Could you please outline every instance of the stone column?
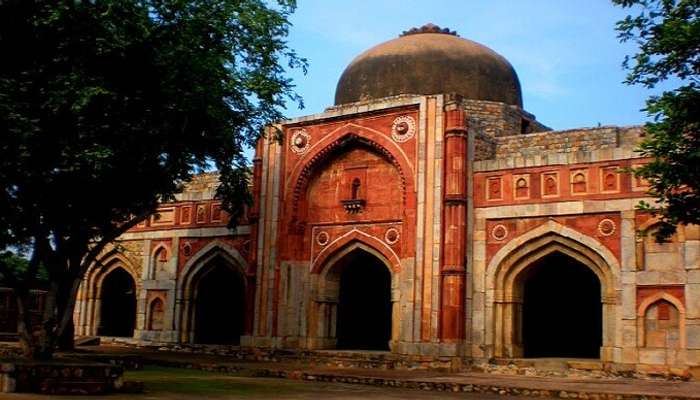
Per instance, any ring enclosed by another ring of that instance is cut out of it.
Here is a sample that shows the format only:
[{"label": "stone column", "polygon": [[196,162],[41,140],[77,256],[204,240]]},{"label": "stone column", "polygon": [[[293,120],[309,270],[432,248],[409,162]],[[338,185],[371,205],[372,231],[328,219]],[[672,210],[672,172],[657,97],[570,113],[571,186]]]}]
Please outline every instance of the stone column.
[{"label": "stone column", "polygon": [[467,205],[467,148],[468,150],[466,115],[462,108],[446,111],[445,147],[444,158],[445,165],[443,222],[444,231],[443,250],[443,256],[441,268],[441,300],[440,337],[443,342],[458,342],[464,338],[466,251]]},{"label": "stone column", "polygon": [[258,258],[258,238],[260,218],[261,202],[261,193],[263,162],[263,154],[264,138],[259,138],[256,144],[255,155],[253,161],[253,186],[252,191],[253,203],[248,212],[248,218],[251,228],[249,252],[247,261],[253,270],[246,271],[245,317],[244,322],[244,336],[251,337],[254,333],[254,313],[256,312],[255,303],[256,275],[259,273],[257,268]]}]

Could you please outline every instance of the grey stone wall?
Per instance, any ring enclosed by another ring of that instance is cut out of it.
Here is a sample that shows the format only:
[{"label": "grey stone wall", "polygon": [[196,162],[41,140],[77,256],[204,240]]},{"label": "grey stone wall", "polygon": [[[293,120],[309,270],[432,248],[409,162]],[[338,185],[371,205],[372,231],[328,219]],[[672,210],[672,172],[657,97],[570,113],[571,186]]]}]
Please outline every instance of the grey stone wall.
[{"label": "grey stone wall", "polygon": [[541,132],[519,135],[495,137],[491,140],[479,138],[478,142],[491,151],[479,151],[475,152],[476,169],[483,170],[554,164],[585,162],[593,162],[612,159],[633,158],[640,158],[640,154],[635,151],[643,137],[643,128],[639,126],[624,127],[604,126],[606,127],[576,129],[570,130]]}]

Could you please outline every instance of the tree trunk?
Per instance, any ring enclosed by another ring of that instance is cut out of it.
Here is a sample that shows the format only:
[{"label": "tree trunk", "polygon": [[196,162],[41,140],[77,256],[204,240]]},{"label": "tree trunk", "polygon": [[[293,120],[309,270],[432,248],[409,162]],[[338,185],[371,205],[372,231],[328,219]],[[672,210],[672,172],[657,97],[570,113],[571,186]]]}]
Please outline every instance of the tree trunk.
[{"label": "tree trunk", "polygon": [[29,358],[35,358],[36,352],[36,344],[28,308],[28,291],[15,288],[13,291],[15,295],[14,297],[16,302],[17,310],[17,332],[19,337],[19,341],[23,356]]},{"label": "tree trunk", "polygon": [[[63,342],[59,345],[62,350],[70,350],[74,349],[74,322],[73,317],[79,288],[82,280],[81,276],[76,277],[72,277],[70,281],[64,287],[62,291],[62,299],[61,305],[58,311],[58,328],[59,342]],[[64,347],[65,344],[69,347]]]},{"label": "tree trunk", "polygon": [[71,351],[75,349],[75,343],[74,339],[75,333],[75,329],[74,322],[71,320],[61,334],[58,339],[58,349],[62,351]]},{"label": "tree trunk", "polygon": [[59,350],[67,351],[74,350],[74,337],[75,329],[73,317],[77,298],[77,294],[81,282],[81,278],[71,278],[62,288],[59,294],[58,309],[58,323],[57,327],[58,343]]},{"label": "tree trunk", "polygon": [[35,358],[42,359],[52,359],[55,348],[55,338],[57,295],[60,289],[60,284],[53,279],[50,283],[49,289],[46,295],[42,320],[42,324],[37,345],[37,354],[35,354]]}]

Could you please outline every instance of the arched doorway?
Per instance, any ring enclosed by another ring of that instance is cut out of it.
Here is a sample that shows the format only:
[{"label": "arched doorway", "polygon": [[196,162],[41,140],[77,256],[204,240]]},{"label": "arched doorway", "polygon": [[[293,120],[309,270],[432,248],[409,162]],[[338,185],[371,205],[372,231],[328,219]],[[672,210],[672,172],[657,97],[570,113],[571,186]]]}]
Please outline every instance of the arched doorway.
[{"label": "arched doorway", "polygon": [[194,342],[205,344],[229,344],[238,345],[244,329],[245,295],[245,286],[242,274],[224,259],[217,257],[206,264],[202,269],[202,274],[196,282],[194,301]]},{"label": "arched doorway", "polygon": [[[620,266],[615,255],[598,241],[551,220],[546,223],[512,240],[504,246],[493,256],[486,269],[486,283],[484,295],[493,299],[484,309],[487,329],[492,333],[491,341],[484,344],[492,344],[491,354],[496,357],[520,358],[525,356],[523,329],[523,309],[525,284],[530,276],[534,276],[539,265],[556,264],[553,260],[563,256],[565,266],[573,266],[584,274],[588,272],[579,269],[583,267],[591,271],[597,278],[597,285],[591,284],[585,292],[589,295],[594,295],[591,287],[598,287],[601,328],[600,327],[601,346],[593,357],[599,357],[601,361],[615,361],[614,349],[616,341],[617,302],[621,294],[619,274]],[[566,277],[565,282],[560,282],[559,278],[549,279],[554,282],[549,288],[557,287],[565,293],[557,296],[548,289],[542,294],[551,294],[548,298],[549,305],[567,298],[569,292],[581,284],[574,278]],[[550,315],[552,323],[563,316]],[[549,277],[546,266],[541,273]],[[556,331],[565,336],[572,333]]]},{"label": "arched doorway", "polygon": [[602,319],[601,286],[597,275],[589,268],[578,261],[559,252],[555,252],[538,260],[523,271],[518,281],[522,286],[522,344],[524,357],[554,357],[599,358],[602,344]]},{"label": "arched doorway", "polygon": [[392,281],[394,277],[387,261],[383,254],[368,245],[355,241],[338,248],[323,260],[312,275],[313,299],[309,322],[314,330],[308,346],[319,349],[374,350],[390,350],[390,340],[396,340],[398,333],[392,323],[399,296]]},{"label": "arched doorway", "polygon": [[389,342],[391,335],[392,310],[391,295],[391,274],[383,262],[376,257],[364,251],[356,250],[345,256],[342,262],[340,276],[337,315],[337,325],[336,332],[338,349],[377,350],[389,350]]},{"label": "arched doorway", "polygon": [[132,337],[134,333],[136,312],[136,302],[135,283],[132,277],[127,271],[119,267],[114,269],[106,275],[102,282],[100,296],[101,300],[100,313],[100,324],[97,335],[106,336]]}]

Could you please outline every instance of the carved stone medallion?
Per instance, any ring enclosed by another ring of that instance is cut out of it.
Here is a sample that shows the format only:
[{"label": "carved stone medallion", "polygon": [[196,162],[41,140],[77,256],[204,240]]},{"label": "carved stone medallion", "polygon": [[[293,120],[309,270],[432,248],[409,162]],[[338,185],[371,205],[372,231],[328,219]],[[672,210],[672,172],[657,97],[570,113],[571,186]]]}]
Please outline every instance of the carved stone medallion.
[{"label": "carved stone medallion", "polygon": [[504,240],[507,236],[508,235],[508,231],[505,225],[501,224],[498,224],[492,228],[491,234],[492,238],[498,241]]},{"label": "carved stone medallion", "polygon": [[616,230],[616,226],[615,222],[610,219],[605,219],[601,220],[598,225],[598,231],[601,235],[606,236],[610,236],[614,234]]},{"label": "carved stone medallion", "polygon": [[319,246],[323,246],[327,245],[330,239],[329,235],[326,231],[322,231],[317,234],[316,238],[316,242]]},{"label": "carved stone medallion", "polygon": [[293,134],[291,139],[290,146],[292,151],[297,154],[304,154],[308,150],[310,146],[311,136],[304,130],[299,130]]},{"label": "carved stone medallion", "polygon": [[385,234],[385,242],[391,245],[395,244],[399,239],[400,237],[399,231],[395,228],[388,228]]},{"label": "carved stone medallion", "polygon": [[410,116],[400,116],[395,119],[392,125],[392,137],[394,141],[401,143],[405,142],[409,140],[415,135],[416,125],[415,120]]}]

